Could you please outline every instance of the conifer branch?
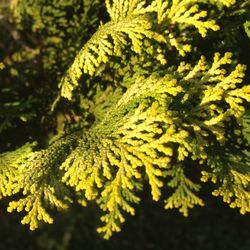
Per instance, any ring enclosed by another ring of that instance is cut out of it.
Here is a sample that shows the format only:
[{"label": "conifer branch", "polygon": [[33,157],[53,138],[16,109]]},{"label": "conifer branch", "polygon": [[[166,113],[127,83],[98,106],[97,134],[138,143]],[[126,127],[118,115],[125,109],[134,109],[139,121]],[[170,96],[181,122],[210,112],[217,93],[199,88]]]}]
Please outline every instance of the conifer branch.
[{"label": "conifer branch", "polygon": [[177,188],[174,192],[170,197],[165,200],[165,209],[178,208],[181,213],[183,213],[184,216],[188,216],[188,210],[192,208],[196,205],[204,206],[203,202],[199,197],[194,194],[194,192],[198,192],[200,188],[200,185],[194,183],[185,176],[182,166],[179,165],[174,167],[170,170],[166,171],[165,174],[167,176],[171,176],[172,178],[173,179],[168,182],[168,186],[172,188]]},{"label": "conifer branch", "polygon": [[[24,213],[23,224],[28,224],[31,230],[36,229],[42,222],[53,223],[51,209],[66,210],[74,200],[86,207],[89,201],[95,202],[103,213],[101,219],[102,225],[97,229],[106,240],[115,232],[119,232],[128,215],[134,215],[141,198],[141,191],[146,183],[150,188],[152,200],[159,201],[165,193],[165,209],[177,208],[185,217],[195,205],[203,206],[203,200],[198,196],[202,184],[198,181],[193,181],[192,176],[187,175],[187,167],[193,164],[202,175],[201,182],[206,182],[211,181],[214,185],[213,195],[219,196],[232,207],[238,207],[243,214],[250,211],[249,119],[248,105],[250,101],[250,85],[245,84],[244,78],[247,67],[232,60],[232,53],[215,53],[211,61],[201,56],[197,63],[189,63],[178,55],[185,56],[192,48],[190,36],[196,35],[193,30],[198,31],[197,38],[206,37],[210,31],[216,31],[220,28],[202,7],[211,4],[230,6],[234,4],[236,0],[191,0],[156,0],[152,1],[138,0],[106,0],[105,4],[110,21],[101,25],[91,38],[82,37],[88,23],[93,31],[98,18],[89,16],[89,8],[97,3],[100,8],[104,3],[98,0],[81,2],[81,8],[72,8],[72,18],[68,18],[68,7],[72,7],[72,2],[60,1],[61,8],[57,9],[54,1],[45,6],[42,0],[24,1],[11,1],[13,17],[20,32],[24,32],[26,25],[40,38],[31,41],[34,45],[32,50],[19,50],[3,62],[10,68],[10,79],[18,80],[26,86],[30,74],[34,74],[32,81],[40,83],[38,70],[31,73],[27,67],[22,65],[27,61],[34,63],[39,56],[41,60],[43,80],[52,77],[52,84],[60,79],[60,95],[75,102],[70,104],[77,107],[77,120],[74,124],[69,121],[59,125],[63,133],[53,137],[47,148],[38,150],[35,143],[29,143],[14,151],[0,154],[0,199],[9,198],[8,212],[18,211]],[[20,63],[28,77],[24,79],[15,72],[16,63]],[[74,100],[74,92],[85,80],[84,85]],[[68,41],[64,35],[64,26],[71,36]],[[63,104],[59,113],[63,112],[69,106]],[[166,65],[166,59],[169,55],[172,65]],[[63,70],[71,64],[62,78]],[[174,47],[178,53],[171,54]],[[59,124],[52,124],[52,130]],[[5,66],[0,62],[0,70]],[[31,23],[25,22],[27,16]],[[166,193],[168,189],[174,190],[170,193]],[[58,57],[58,51],[64,53]],[[79,37],[75,45],[75,37]],[[187,60],[193,60],[193,55]]]},{"label": "conifer branch", "polygon": [[84,46],[79,53],[61,81],[59,85],[61,89],[61,95],[70,100],[72,99],[72,92],[75,87],[79,85],[80,78],[83,73],[91,75],[94,75],[98,67],[103,63],[107,63],[110,59],[111,56],[115,56],[122,57],[122,51],[128,46],[128,38],[131,42],[131,49],[135,52],[140,54],[142,51],[142,46],[144,38],[154,39],[160,41],[164,41],[163,37],[151,30],[151,24],[146,17],[141,15],[135,16],[132,15],[117,21],[111,21],[99,27],[99,29]]}]

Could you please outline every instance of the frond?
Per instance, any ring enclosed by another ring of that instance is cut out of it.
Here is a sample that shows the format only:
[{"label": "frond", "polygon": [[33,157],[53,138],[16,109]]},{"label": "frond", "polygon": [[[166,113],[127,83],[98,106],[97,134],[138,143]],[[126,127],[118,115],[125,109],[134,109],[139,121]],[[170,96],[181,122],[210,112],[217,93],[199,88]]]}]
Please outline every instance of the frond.
[{"label": "frond", "polygon": [[199,11],[198,5],[194,5],[187,9],[182,6],[190,2],[188,1],[181,1],[180,3],[174,4],[172,5],[170,11],[169,9],[168,17],[171,21],[173,23],[184,24],[189,26],[192,25],[196,27],[203,38],[204,37],[206,36],[208,30],[211,29],[215,31],[219,30],[219,26],[216,24],[214,20],[202,21],[204,20],[200,20],[208,15],[206,11]]},{"label": "frond", "polygon": [[178,52],[181,56],[185,56],[187,53],[191,51],[191,46],[188,41],[187,33],[186,31],[191,28],[195,27],[203,38],[206,36],[208,31],[211,30],[215,31],[219,30],[219,26],[216,24],[215,20],[207,18],[207,11],[200,10],[198,5],[199,1],[195,0],[194,1],[182,0],[176,0],[172,1],[164,0],[154,0],[148,8],[152,12],[157,13],[157,22],[162,31],[164,28],[163,34],[167,41],[169,46],[175,47]]},{"label": "frond", "polygon": [[[197,65],[190,71],[188,65],[181,65],[178,72],[187,72],[184,77],[184,79],[189,86],[194,89],[188,93],[186,98],[190,98],[190,94],[194,97],[198,98],[197,106],[193,107],[194,117],[190,116],[186,119],[192,128],[195,124],[199,127],[195,129],[197,133],[203,133],[203,136],[209,131],[216,136],[217,140],[222,141],[225,139],[224,134],[224,124],[232,117],[240,118],[244,112],[244,104],[243,100],[249,101],[249,85],[239,89],[236,85],[241,83],[244,76],[245,66],[239,64],[228,74],[224,67],[231,62],[231,53],[226,53],[223,57],[217,52],[214,57],[214,61],[211,67],[206,63],[205,58],[201,58]],[[195,94],[196,90],[200,93],[199,96]],[[189,85],[193,83],[193,88]],[[224,101],[227,105],[223,105]]]},{"label": "frond", "polygon": [[153,6],[155,6],[158,18],[158,23],[167,22],[174,24],[189,26],[194,26],[198,31],[202,37],[205,37],[209,29],[216,31],[220,28],[219,27],[214,20],[203,20],[207,15],[207,11],[200,11],[198,4],[194,3],[197,1],[179,0],[174,0],[170,5],[170,1],[157,0],[152,3]]},{"label": "frond", "polygon": [[105,239],[107,239],[115,232],[120,232],[120,224],[124,223],[125,219],[121,212],[124,211],[134,216],[135,211],[132,205],[134,203],[138,203],[140,200],[135,193],[140,187],[139,183],[132,179],[138,179],[142,176],[134,167],[134,170],[131,166],[127,165],[128,161],[125,154],[129,152],[125,152],[126,153],[120,156],[124,158],[122,160],[124,163],[122,167],[120,163],[119,169],[114,179],[109,184],[108,182],[101,194],[101,198],[97,201],[100,203],[100,207],[106,214],[101,217],[101,220],[104,224],[104,226],[97,228],[98,232],[103,234]]},{"label": "frond", "polygon": [[238,143],[234,142],[231,143],[219,148],[215,146],[214,150],[209,152],[209,156],[207,162],[210,169],[202,171],[202,176],[201,180],[205,182],[210,180],[215,184],[215,189],[212,194],[215,196],[221,196],[224,202],[228,203],[232,208],[239,208],[241,213],[244,214],[247,212],[250,212],[250,193],[249,189],[250,181],[250,172],[249,157],[242,150],[237,147]]},{"label": "frond", "polygon": [[146,9],[147,10],[145,7],[146,1],[144,0],[123,0],[119,1],[109,0],[105,0],[107,10],[112,20],[117,21],[118,21],[128,16],[136,15],[145,13]]},{"label": "frond", "polygon": [[18,178],[19,172],[19,166],[26,160],[27,156],[31,153],[33,148],[36,144],[37,143],[32,144],[28,143],[14,151],[4,153],[0,154],[0,199],[6,196],[10,196],[15,193],[19,192],[20,188],[16,183]]},{"label": "frond", "polygon": [[162,180],[162,169],[166,168],[171,159],[172,153],[171,144],[180,142],[187,134],[177,130],[171,121],[170,117],[166,116],[167,100],[171,103],[171,99],[182,91],[181,87],[176,85],[176,81],[172,80],[169,76],[161,77],[152,76],[147,78],[139,77],[135,81],[117,103],[113,105],[100,122],[94,126],[62,165],[61,169],[65,171],[63,179],[67,184],[74,187],[78,191],[83,191],[84,195],[87,199],[97,199],[99,196],[98,202],[106,214],[101,218],[106,224],[98,230],[104,233],[105,237],[109,237],[111,232],[119,230],[119,226],[124,220],[122,213],[124,211],[133,215],[134,213],[133,203],[138,203],[139,199],[136,194],[142,184],[142,174],[145,172],[152,190],[152,195],[154,200],[158,200],[161,194]]},{"label": "frond", "polygon": [[173,166],[171,170],[167,170],[165,173],[166,176],[170,176],[172,179],[168,182],[168,186],[175,189],[173,193],[170,197],[165,200],[165,209],[178,208],[181,213],[183,213],[184,216],[188,216],[188,210],[192,208],[196,205],[204,206],[203,201],[193,192],[198,192],[200,188],[200,185],[194,183],[189,179],[185,176],[183,168],[183,166],[179,165],[175,166]]},{"label": "frond", "polygon": [[[61,176],[56,167],[68,155],[68,151],[70,151],[75,139],[75,136],[68,135],[67,139],[63,138],[59,139],[52,143],[50,147],[47,149],[35,152],[30,152],[27,156],[25,153],[25,158],[18,159],[18,166],[16,167],[16,171],[11,170],[11,173],[15,173],[15,177],[13,180],[9,178],[4,182],[13,188],[12,193],[21,193],[24,197],[9,203],[8,211],[11,212],[16,209],[19,212],[24,211],[28,214],[23,217],[22,224],[29,224],[31,230],[37,229],[40,220],[51,224],[53,221],[47,210],[54,207],[58,209],[66,209],[70,200],[68,191],[61,181]],[[5,169],[3,173],[8,176],[9,176],[8,170]],[[16,155],[15,150],[13,153],[7,154],[8,158],[12,154]],[[10,195],[7,188],[7,193],[4,194]]]},{"label": "frond", "polygon": [[[245,66],[241,65],[231,67],[231,54],[227,53],[222,56],[216,53],[212,64],[208,63],[203,56],[195,66],[181,63],[177,69],[169,68],[153,74],[137,74],[132,78],[123,81],[118,88],[108,87],[102,93],[98,93],[88,105],[89,112],[94,114],[97,118],[90,128],[62,135],[52,141],[47,149],[30,153],[18,167],[18,173],[14,183],[22,193],[24,197],[16,201],[11,202],[8,210],[26,211],[27,215],[23,218],[23,223],[29,223],[31,229],[35,229],[41,220],[52,224],[53,219],[49,214],[48,207],[55,207],[59,209],[65,209],[70,201],[70,196],[64,184],[74,188],[81,204],[86,205],[88,200],[95,200],[105,214],[101,218],[103,224],[98,230],[105,238],[109,238],[113,232],[119,231],[127,213],[131,215],[135,215],[135,205],[140,202],[139,192],[142,188],[145,180],[149,183],[153,200],[158,201],[161,197],[165,182],[165,177],[169,175],[172,179],[167,185],[175,189],[172,195],[165,200],[166,208],[178,208],[185,216],[194,205],[203,205],[202,200],[195,194],[200,187],[185,176],[184,170],[185,162],[193,160],[210,165],[210,153],[215,144],[222,147],[230,141],[225,132],[229,120],[239,120],[243,115],[244,101],[249,101],[248,85],[238,89],[244,75]],[[216,189],[215,193],[227,197],[226,189],[230,188],[236,198],[231,202],[232,206],[242,207],[243,211],[249,211],[247,200],[248,195],[245,189],[248,182],[248,174],[237,169],[221,165],[221,169],[228,168],[228,177],[218,174],[220,170],[203,172],[203,180],[219,178],[222,189]],[[237,103],[237,116],[232,102]],[[220,165],[224,159],[219,159]],[[233,183],[227,184],[232,179]],[[241,199],[242,195],[246,197]]]},{"label": "frond", "polygon": [[[186,40],[185,35],[177,37],[174,30],[168,28],[173,26],[179,29],[179,26],[188,27],[195,26],[203,37],[209,29],[216,31],[219,27],[214,20],[202,20],[207,15],[206,11],[200,11],[198,6],[185,0],[179,1],[173,1],[171,5],[168,1],[155,1],[147,6],[145,1],[133,0],[126,0],[122,1],[106,1],[106,6],[111,18],[111,21],[99,27],[97,31],[79,52],[74,61],[67,71],[59,84],[61,91],[61,96],[71,100],[73,91],[79,84],[79,80],[83,74],[95,75],[100,66],[109,62],[112,57],[123,57],[123,51],[130,46],[135,53],[142,54],[142,51],[145,46],[144,41],[153,40],[166,43],[167,40],[169,45],[175,47],[182,56],[191,51],[191,47]],[[158,23],[167,28],[163,32],[154,31],[155,27],[155,23],[151,14],[156,12],[158,16]],[[150,48],[144,50],[144,55],[150,51]],[[165,55],[160,55],[160,57],[165,58]],[[162,61],[164,65],[166,60]]]},{"label": "frond", "polygon": [[137,53],[142,53],[143,43],[145,38],[158,40],[159,41],[164,41],[160,35],[151,30],[151,24],[145,16],[139,15],[137,16],[129,16],[117,21],[111,21],[99,27],[99,29],[84,46],[80,51],[72,64],[61,81],[59,85],[61,89],[61,95],[69,100],[72,99],[72,92],[75,87],[79,85],[79,80],[83,73],[91,75],[94,75],[98,67],[103,63],[107,63],[110,59],[110,57],[115,56],[122,57],[122,51],[128,46],[128,40],[131,40],[131,49]]}]

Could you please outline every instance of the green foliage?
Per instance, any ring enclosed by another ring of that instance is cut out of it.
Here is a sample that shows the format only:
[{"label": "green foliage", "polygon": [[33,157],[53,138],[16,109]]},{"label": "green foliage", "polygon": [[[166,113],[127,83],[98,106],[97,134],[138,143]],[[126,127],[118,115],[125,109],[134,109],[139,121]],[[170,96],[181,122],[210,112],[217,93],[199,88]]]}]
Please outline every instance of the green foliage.
[{"label": "green foliage", "polygon": [[218,5],[219,7],[224,6],[229,7],[235,4],[236,2],[236,0],[201,0],[198,2],[202,2],[214,4]]},{"label": "green foliage", "polygon": [[[63,1],[64,0],[56,1],[47,1],[45,2],[40,0],[32,1],[13,0],[10,7],[13,14],[13,21],[18,29],[35,33],[30,43],[35,43],[39,50],[41,50],[39,54],[41,63],[43,68],[46,72],[53,71],[54,74],[61,72],[66,69],[76,54],[83,41],[85,41],[88,33],[97,26],[97,16],[99,13],[100,5],[99,1],[83,1],[79,0]],[[89,18],[94,9],[96,12],[96,16]],[[60,57],[58,57],[58,53],[60,53]],[[70,36],[71,39],[66,39]]]},{"label": "green foliage", "polygon": [[[181,40],[186,40],[185,38],[181,39],[175,38],[174,29],[166,30],[164,28],[172,25],[176,26],[180,25],[180,30],[182,26],[193,26],[198,29],[199,33],[205,37],[209,29],[216,31],[219,27],[214,20],[201,20],[207,15],[207,11],[200,11],[197,5],[184,0],[180,1],[174,1],[171,5],[166,1],[153,1],[151,5],[146,5],[145,1],[131,1],[114,2],[112,6],[110,1],[106,1],[107,8],[111,21],[99,27],[99,29],[84,46],[80,51],[72,64],[61,81],[59,85],[61,89],[61,95],[70,100],[72,99],[72,90],[79,84],[79,80],[83,73],[93,76],[102,63],[106,63],[114,56],[122,56],[122,50],[127,49],[128,41],[131,40],[132,51],[139,54],[144,53],[153,53],[153,51],[148,49],[143,51],[144,46],[149,47],[144,45],[143,41],[152,39],[161,42],[169,44],[177,49],[182,56],[191,50],[190,45],[183,45]],[[153,20],[155,13],[157,16],[157,21],[155,31],[153,26],[154,22]],[[154,45],[151,41],[150,46]]]},{"label": "green foliage", "polygon": [[245,31],[249,38],[250,38],[250,21],[246,21],[244,24],[244,27]]},{"label": "green foliage", "polygon": [[166,205],[165,204],[165,209],[178,208],[181,213],[185,216],[189,215],[187,214],[189,209],[194,207],[194,205],[198,205],[203,206],[204,204],[202,200],[193,193],[193,191],[197,191],[196,192],[200,190],[200,185],[194,183],[188,178],[185,175],[182,167],[177,165],[178,166],[173,167],[173,169],[166,171],[166,175],[172,177],[171,181],[168,182],[168,186],[176,189],[172,195],[165,201]]},{"label": "green foliage", "polygon": [[[31,97],[27,100],[22,100],[10,102],[5,102],[1,104],[0,117],[1,121],[0,128],[0,133],[1,133],[5,130],[11,127],[15,127],[15,121],[18,120],[22,122],[26,122],[36,116],[34,112],[32,112],[32,105],[34,101]],[[11,89],[5,88],[0,91],[2,95],[8,96],[12,95],[11,91],[14,91]]]},{"label": "green foliage", "polygon": [[[222,196],[224,201],[232,207],[238,207],[242,213],[250,212],[250,201],[249,186],[250,181],[248,128],[246,107],[250,100],[250,86],[243,81],[247,67],[232,60],[232,53],[214,53],[213,60],[202,55],[199,60],[183,56],[192,51],[201,54],[198,45],[192,39],[206,39],[210,33],[218,31],[219,27],[210,10],[215,1],[159,0],[149,2],[141,0],[105,0],[106,14],[97,29],[97,16],[103,6],[101,1],[42,1],[24,1],[16,0],[11,2],[12,14],[10,18],[20,34],[28,34],[29,29],[34,32],[34,36],[27,41],[33,43],[33,48],[24,47],[3,59],[8,71],[2,78],[15,81],[20,78],[21,86],[29,80],[32,87],[46,73],[45,79],[51,87],[51,98],[44,98],[47,88],[43,87],[35,98],[43,104],[42,113],[37,115],[41,119],[40,124],[53,117],[57,124],[50,125],[46,135],[46,141],[55,127],[63,133],[52,137],[46,148],[33,150],[34,144],[27,144],[14,151],[0,154],[0,199],[10,195],[8,212],[15,210],[25,213],[22,223],[28,224],[32,230],[38,227],[41,222],[52,223],[51,208],[66,210],[75,200],[86,207],[92,201],[102,210],[101,225],[97,230],[107,239],[115,232],[120,231],[127,214],[134,215],[136,206],[140,203],[142,191],[145,185],[149,185],[153,201],[164,200],[166,209],[177,208],[185,217],[195,205],[203,206],[204,202],[199,192],[204,183],[210,180],[216,185],[212,195]],[[30,106],[36,106],[33,99],[19,112],[24,116]],[[228,8],[236,1],[219,1]],[[94,28],[98,30],[88,39],[86,33]],[[30,64],[38,62],[32,71],[24,63]],[[200,175],[200,180],[191,174],[192,170]],[[59,82],[59,91],[55,89],[54,82]],[[21,92],[17,92],[17,99],[21,102]],[[66,117],[59,121],[61,113]],[[67,98],[70,104],[60,97]],[[208,5],[207,10],[201,9]],[[93,10],[97,11],[93,17]]]},{"label": "green foliage", "polygon": [[[202,176],[201,180],[205,182],[209,180],[217,184],[217,188],[213,191],[213,195],[218,196],[222,196],[224,202],[229,203],[232,208],[239,207],[242,214],[250,211],[249,194],[250,196],[249,189],[250,173],[249,156],[243,153],[237,148],[235,146],[229,145],[218,148],[218,145],[215,145],[213,152],[210,152],[207,162],[211,170],[209,171],[202,171]],[[230,154],[228,150],[234,151],[234,154]]]},{"label": "green foliage", "polygon": [[[150,30],[151,26],[150,22],[147,21],[147,19],[140,16],[136,17],[132,16],[116,22],[110,22],[100,27],[99,29],[84,46],[76,57],[73,63],[67,72],[65,77],[61,80],[60,87],[62,88],[61,95],[69,99],[72,99],[71,93],[74,86],[77,86],[82,73],[81,71],[88,74],[93,75],[102,62],[103,63],[108,62],[110,55],[121,56],[122,54],[122,49],[126,46],[128,42],[126,38],[131,38],[132,48],[135,52],[139,53],[141,52],[143,37],[152,38],[157,38],[157,34],[156,34]],[[112,42],[107,41],[112,38]]]},{"label": "green foliage", "polygon": [[20,192],[24,197],[9,203],[8,211],[11,212],[16,209],[19,213],[24,210],[28,213],[22,220],[22,224],[29,224],[31,231],[38,227],[38,222],[42,220],[48,223],[52,223],[53,219],[49,215],[44,207],[55,207],[59,209],[63,209],[67,208],[67,203],[71,200],[66,196],[68,192],[65,186],[60,183],[60,175],[55,167],[61,162],[66,152],[70,150],[70,146],[75,138],[76,137],[70,135],[65,140],[54,143],[47,149],[35,152],[31,152],[32,144],[28,144],[15,151],[8,153],[1,154],[1,196],[9,196]]},{"label": "green foliage", "polygon": [[4,196],[9,196],[19,191],[16,188],[15,182],[18,177],[19,167],[19,166],[25,159],[27,155],[31,152],[32,152],[32,147],[35,146],[31,144],[27,144],[22,147],[12,152],[8,152],[1,154],[0,162],[1,164],[1,181],[0,183],[1,187],[1,191],[0,195],[1,199]]}]

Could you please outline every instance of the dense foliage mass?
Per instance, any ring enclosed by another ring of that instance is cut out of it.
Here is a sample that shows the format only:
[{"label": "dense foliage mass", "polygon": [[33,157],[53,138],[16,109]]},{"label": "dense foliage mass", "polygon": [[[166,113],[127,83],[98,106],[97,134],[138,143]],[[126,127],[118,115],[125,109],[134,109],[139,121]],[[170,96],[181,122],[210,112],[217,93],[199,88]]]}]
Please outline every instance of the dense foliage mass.
[{"label": "dense foliage mass", "polygon": [[[249,111],[250,94],[249,75],[246,66],[249,62],[240,46],[249,48],[249,1],[221,0],[171,0],[105,0],[73,0],[67,1],[13,0],[1,5],[0,28],[6,34],[0,42],[1,67],[0,80],[1,88],[0,131],[1,135],[0,174],[0,198],[10,200],[7,211],[24,212],[22,224],[28,224],[31,230],[36,229],[42,222],[53,223],[52,208],[62,210],[69,209],[77,202],[86,207],[91,201],[97,204],[103,213],[101,217],[102,225],[97,229],[107,240],[114,231],[119,232],[127,214],[135,215],[135,208],[140,202],[142,191],[150,187],[152,199],[156,201],[163,200],[165,209],[177,208],[185,217],[195,205],[206,206],[198,191],[209,181],[213,183],[213,195],[219,196],[233,208],[238,208],[242,214],[250,211]],[[240,35],[245,39],[240,43],[236,37]]]}]

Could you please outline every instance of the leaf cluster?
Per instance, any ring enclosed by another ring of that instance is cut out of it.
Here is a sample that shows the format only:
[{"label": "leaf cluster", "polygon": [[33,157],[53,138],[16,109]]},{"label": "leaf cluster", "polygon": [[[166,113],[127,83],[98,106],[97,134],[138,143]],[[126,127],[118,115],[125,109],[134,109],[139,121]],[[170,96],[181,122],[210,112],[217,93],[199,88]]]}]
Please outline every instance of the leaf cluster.
[{"label": "leaf cluster", "polygon": [[[28,85],[35,86],[44,80],[48,85],[39,89],[40,94],[35,97],[43,104],[42,113],[35,114],[40,118],[44,116],[51,117],[58,122],[52,126],[62,133],[52,137],[46,148],[33,148],[35,144],[27,144],[11,152],[1,153],[0,158],[0,199],[9,196],[10,201],[8,211],[16,211],[25,213],[22,223],[28,224],[33,231],[41,222],[52,223],[51,207],[64,211],[75,201],[85,206],[94,201],[103,213],[101,217],[102,224],[97,230],[107,239],[115,232],[119,232],[127,214],[134,215],[145,185],[149,185],[153,201],[164,200],[166,209],[177,208],[185,217],[195,205],[205,205],[199,193],[205,182],[211,181],[214,185],[213,195],[220,196],[232,207],[238,207],[243,214],[250,211],[249,187],[250,177],[249,164],[248,115],[247,110],[250,100],[250,85],[244,81],[246,66],[234,60],[230,52],[215,52],[212,57],[201,56],[197,61],[195,57],[184,57],[191,51],[198,55],[203,53],[194,39],[205,39],[220,29],[223,34],[224,30],[217,22],[213,10],[229,13],[236,1],[218,1],[156,0],[152,1],[136,0],[105,0],[106,13],[98,28],[98,14],[104,5],[98,1],[29,1],[11,1],[12,19],[18,32],[24,35],[31,31],[35,34],[27,40],[32,46],[22,45],[21,49],[3,59],[8,72],[3,76],[4,84],[9,84],[6,79],[19,80],[22,87],[28,80]],[[22,103],[20,91],[17,95],[19,107],[16,116],[24,117],[30,106],[34,107],[33,100]],[[191,168],[200,175],[200,181],[188,174]],[[39,98],[51,89],[51,98]],[[97,29],[89,39],[87,33],[93,29]],[[60,123],[58,114],[64,114],[64,120]],[[32,70],[24,66],[36,63]],[[7,110],[2,116],[8,121]],[[32,112],[27,116],[32,120]],[[58,90],[54,87],[58,82]],[[94,17],[92,10],[96,10]]]}]

